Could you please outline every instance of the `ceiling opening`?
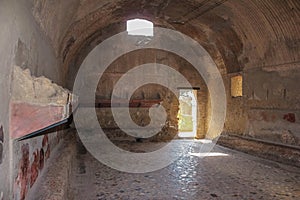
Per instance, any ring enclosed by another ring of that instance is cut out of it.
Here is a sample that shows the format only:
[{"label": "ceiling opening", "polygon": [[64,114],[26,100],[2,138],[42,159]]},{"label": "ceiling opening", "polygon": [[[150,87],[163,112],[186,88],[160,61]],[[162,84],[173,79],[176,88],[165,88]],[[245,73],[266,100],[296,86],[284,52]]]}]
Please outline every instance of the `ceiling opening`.
[{"label": "ceiling opening", "polygon": [[143,36],[153,36],[153,23],[150,21],[142,19],[132,19],[127,21],[127,29],[128,35]]}]

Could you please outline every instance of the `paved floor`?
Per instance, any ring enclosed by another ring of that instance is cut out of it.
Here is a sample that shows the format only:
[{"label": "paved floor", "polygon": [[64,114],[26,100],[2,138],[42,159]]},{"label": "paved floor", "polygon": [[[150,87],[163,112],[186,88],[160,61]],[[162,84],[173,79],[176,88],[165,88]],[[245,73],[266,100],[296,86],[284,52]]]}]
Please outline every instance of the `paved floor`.
[{"label": "paved floor", "polygon": [[[217,146],[215,147],[210,155],[204,158],[200,158],[197,154],[190,154],[195,150],[198,143],[193,141],[178,141],[178,146],[184,143],[189,145],[184,155],[174,163],[167,167],[158,171],[144,174],[132,174],[120,172],[105,166],[95,159],[80,146],[77,157],[73,165],[73,172],[70,190],[70,199],[87,200],[114,199],[139,199],[143,200],[152,199],[162,200],[177,199],[197,199],[254,200],[261,199],[265,200],[288,199],[300,200],[300,169],[289,166],[283,165]],[[151,143],[132,143],[122,144],[124,148],[135,149],[142,146],[145,149],[150,148]]]}]

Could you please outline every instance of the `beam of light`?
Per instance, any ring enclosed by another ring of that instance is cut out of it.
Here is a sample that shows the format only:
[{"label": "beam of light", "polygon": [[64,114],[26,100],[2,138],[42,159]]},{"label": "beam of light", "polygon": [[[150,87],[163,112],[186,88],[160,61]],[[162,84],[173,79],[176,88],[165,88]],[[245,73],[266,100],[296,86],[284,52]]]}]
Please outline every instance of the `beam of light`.
[{"label": "beam of light", "polygon": [[228,154],[216,152],[202,153],[195,153],[189,152],[189,155],[199,157],[216,157],[225,156],[229,156]]},{"label": "beam of light", "polygon": [[198,142],[204,144],[208,144],[212,143],[212,140],[206,139],[196,139],[193,141]]}]

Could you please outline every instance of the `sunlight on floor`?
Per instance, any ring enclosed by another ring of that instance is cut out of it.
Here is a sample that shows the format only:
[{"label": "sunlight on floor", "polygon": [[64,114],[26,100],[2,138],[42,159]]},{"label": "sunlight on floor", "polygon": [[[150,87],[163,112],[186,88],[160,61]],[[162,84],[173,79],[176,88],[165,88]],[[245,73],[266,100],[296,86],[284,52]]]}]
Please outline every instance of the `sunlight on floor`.
[{"label": "sunlight on floor", "polygon": [[199,157],[214,157],[225,156],[229,156],[228,154],[216,152],[202,153],[193,153],[189,152],[189,155]]},{"label": "sunlight on floor", "polygon": [[180,138],[194,138],[196,135],[196,133],[194,132],[179,132],[178,135]]},{"label": "sunlight on floor", "polygon": [[195,141],[205,144],[208,144],[212,143],[212,140],[206,139],[195,139]]}]

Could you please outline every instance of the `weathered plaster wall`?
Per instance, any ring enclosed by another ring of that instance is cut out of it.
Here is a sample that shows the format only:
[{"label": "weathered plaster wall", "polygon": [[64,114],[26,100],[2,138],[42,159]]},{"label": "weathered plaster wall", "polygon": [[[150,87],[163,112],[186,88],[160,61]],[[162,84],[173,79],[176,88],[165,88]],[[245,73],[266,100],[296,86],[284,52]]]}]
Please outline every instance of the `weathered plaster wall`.
[{"label": "weathered plaster wall", "polygon": [[[231,77],[235,76],[237,74],[228,74],[223,77],[224,84],[225,84],[227,99],[226,120],[225,119],[224,132],[226,133],[237,134],[241,134],[245,131],[247,120],[245,106],[246,108],[247,104],[244,97],[232,97],[231,94]],[[243,80],[243,83],[245,83],[245,80]]]},{"label": "weathered plaster wall", "polygon": [[[125,29],[125,21],[134,17],[152,20],[156,26],[165,27],[181,31],[198,41],[210,54],[219,68],[222,74],[230,73],[223,78],[227,89],[228,105],[225,132],[237,134],[241,134],[248,130],[249,117],[247,113],[251,103],[247,97],[232,98],[229,93],[230,79],[236,72],[245,76],[244,83],[245,87],[251,86],[254,81],[246,78],[260,76],[260,71],[254,69],[268,68],[268,71],[286,69],[292,74],[294,69],[299,67],[300,56],[299,51],[300,43],[299,32],[299,1],[295,0],[279,1],[271,0],[267,1],[253,0],[205,1],[200,0],[144,1],[133,0],[113,1],[71,0],[64,3],[41,1],[33,1],[34,15],[42,28],[49,36],[64,66],[64,74],[70,79],[68,87],[72,87],[72,80],[84,58],[93,47],[106,38]],[[61,24],[54,26],[52,22],[59,19],[63,20]],[[263,79],[267,84],[271,83],[267,74]],[[295,108],[291,104],[289,109],[285,109],[288,113]],[[64,18],[61,10],[68,10]],[[272,105],[272,109],[283,109],[280,107]],[[260,93],[262,88],[257,88],[255,92]],[[260,103],[254,106],[261,107]],[[51,14],[49,10],[56,14]]]},{"label": "weathered plaster wall", "polygon": [[300,146],[299,140],[300,140],[299,124],[300,104],[299,106],[300,94],[300,90],[297,83],[300,76],[299,65],[296,69],[289,66],[285,66],[285,70],[282,71],[266,69],[260,69],[250,70],[245,72],[245,93],[247,100],[247,117],[248,121],[246,130],[243,134],[247,136],[274,142],[290,145]]},{"label": "weathered plaster wall", "polygon": [[45,160],[49,157],[51,151],[57,143],[57,134],[41,137],[20,142],[12,141],[9,135],[9,105],[11,90],[11,77],[13,65],[17,65],[23,68],[29,68],[35,76],[39,76],[43,75],[60,84],[62,83],[61,73],[52,47],[48,38],[43,35],[39,27],[36,23],[31,12],[31,5],[26,1],[5,0],[0,2],[0,22],[1,26],[0,39],[0,58],[2,62],[0,77],[0,94],[1,98],[0,111],[0,126],[3,131],[3,136],[1,136],[0,151],[2,146],[4,151],[1,151],[0,176],[0,199],[23,199],[40,172],[45,164]]},{"label": "weathered plaster wall", "polygon": [[[12,184],[16,179],[19,166],[28,166],[30,162],[34,162],[37,148],[41,152],[43,138],[41,137],[28,141],[13,144],[9,139],[8,122],[9,110],[11,66],[16,65],[30,69],[36,77],[43,75],[59,84],[64,85],[64,79],[69,78],[69,88],[81,63],[90,50],[106,38],[125,29],[125,23],[127,19],[138,17],[152,20],[156,26],[167,27],[184,32],[199,42],[210,54],[224,76],[224,81],[227,92],[227,117],[224,131],[231,134],[236,134],[291,145],[299,145],[298,119],[299,115],[299,89],[296,84],[299,78],[300,42],[299,28],[300,4],[298,0],[275,1],[247,0],[230,0],[216,5],[213,1],[191,0],[186,1],[178,0],[169,1],[111,0],[94,1],[89,0],[48,1],[3,0],[0,4],[0,20],[1,24],[0,41],[0,59],[2,63],[0,77],[0,93],[1,97],[0,112],[0,170],[11,173],[0,173],[0,196],[7,197],[12,189]],[[230,97],[230,79],[236,72],[244,76],[244,96],[235,98]],[[198,94],[199,102],[203,99],[204,103],[199,107],[200,116],[198,124],[203,124],[204,132],[207,128],[210,110],[207,92]],[[157,59],[164,64],[169,64],[168,59],[164,60],[165,55],[161,54],[163,60]],[[199,81],[198,77],[194,77],[190,74],[188,78]],[[64,67],[62,71],[59,67],[58,58]],[[22,157],[26,157],[24,163],[18,164]],[[183,64],[178,69],[183,73],[188,68],[180,68]],[[139,63],[133,60],[133,63],[128,62],[128,66]],[[108,89],[105,95],[109,94],[110,83]],[[116,75],[112,80],[118,80]],[[200,84],[201,89],[206,87]],[[111,78],[108,72],[106,75]]]},{"label": "weathered plaster wall", "polygon": [[[64,89],[45,77],[33,77],[28,69],[24,70],[17,66],[14,66],[11,85],[10,118],[10,135],[11,139],[16,139],[25,135],[59,122],[65,119],[69,116],[69,109],[70,98],[72,95],[69,91]],[[53,133],[33,139],[29,139],[21,142],[16,140],[14,143],[14,154],[15,160],[13,168],[18,171],[14,178],[14,199],[24,199],[30,191],[40,176],[43,172],[44,167],[49,165],[48,160],[54,148],[59,142],[63,134],[58,128],[52,128],[52,130],[48,130],[47,133]]]},{"label": "weathered plaster wall", "polygon": [[[198,94],[198,128],[197,132],[199,137],[203,137],[207,129],[206,115],[208,102],[207,101],[208,97],[207,88],[203,80],[196,70],[185,60],[171,53],[158,50],[147,49],[145,50],[134,51],[120,57],[109,66],[99,81],[96,93],[96,101],[106,100],[110,100],[113,89],[118,80],[129,70],[137,66],[147,63],[160,63],[171,67],[175,69],[189,80],[192,87],[200,88]],[[177,120],[178,108],[178,102],[176,96],[165,88],[157,85],[145,85],[137,90],[131,98],[133,100],[161,100],[161,105],[163,105],[167,112],[167,121],[162,131],[156,137],[151,139],[157,140],[160,139],[172,139],[177,134],[178,118]],[[98,119],[102,128],[113,129],[117,129],[118,127],[113,117],[110,106],[105,108],[97,108]],[[149,108],[137,107],[139,108],[130,108],[131,116],[134,122],[135,122],[139,125],[144,126],[148,124],[150,119],[149,116]],[[87,76],[95,77],[99,79],[100,75],[95,73],[92,69],[91,74],[87,74]],[[119,131],[117,131],[116,137],[120,136]],[[97,66],[99,64],[94,62],[93,66]],[[174,86],[178,88],[183,87],[180,85]],[[126,85],[124,85],[124,92],[126,92]],[[132,79],[132,83],[136,82]]]},{"label": "weathered plaster wall", "polygon": [[[13,58],[13,54],[14,48],[12,44],[11,46],[11,41],[13,41],[13,35],[10,31],[14,24],[10,20],[10,15],[8,2],[1,1],[0,6],[0,24],[2,24],[2,31],[0,31],[0,56],[1,62],[0,85],[0,95],[1,99],[0,110],[1,144],[2,150],[1,148],[0,179],[0,199],[2,200],[4,196],[7,197],[9,196],[9,192],[11,188],[10,183],[11,178],[10,175],[10,155],[9,130],[8,126],[9,122],[8,120],[9,112],[9,96],[10,72],[11,74],[10,68]],[[5,171],[7,173],[1,173]]]},{"label": "weathered plaster wall", "polygon": [[[223,78],[227,88],[227,100],[228,102],[227,115],[224,132],[234,134],[260,139],[269,142],[275,142],[288,145],[300,145],[296,142],[299,138],[297,117],[299,110],[299,88],[296,83],[299,78],[299,54],[300,42],[299,31],[299,1],[290,0],[285,2],[271,1],[240,1],[229,1],[225,4],[231,8],[230,12],[224,13],[225,9],[220,9],[220,13],[223,17],[231,21],[233,29],[239,37],[242,44],[242,48],[237,57],[240,71],[231,71]],[[230,94],[230,78],[240,73],[243,77],[243,97],[232,98]],[[251,15],[246,14],[251,11]]]}]

